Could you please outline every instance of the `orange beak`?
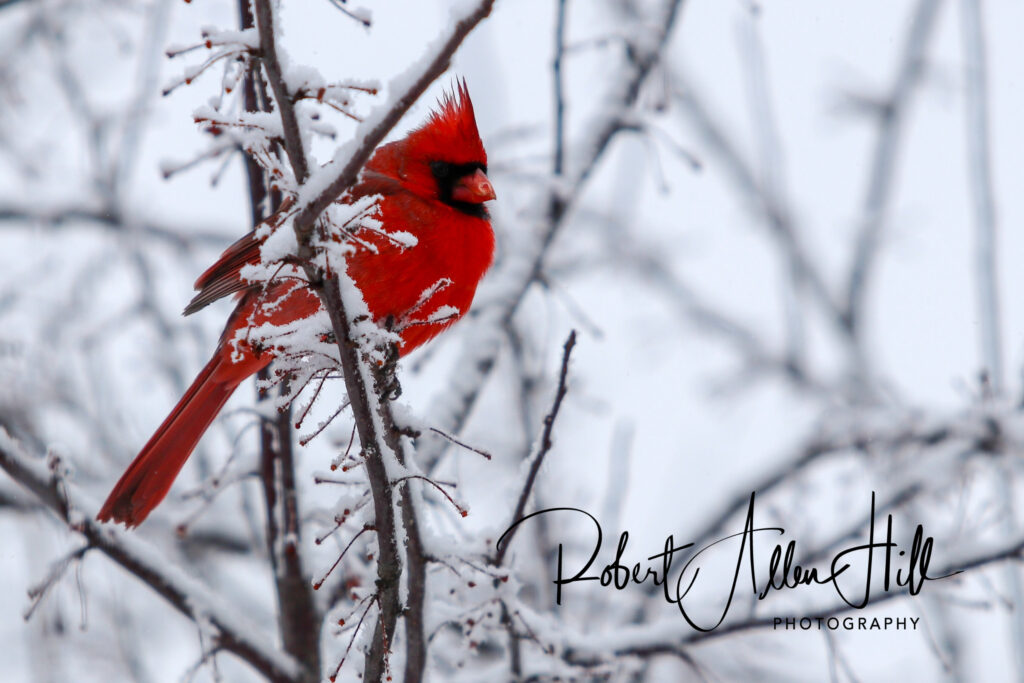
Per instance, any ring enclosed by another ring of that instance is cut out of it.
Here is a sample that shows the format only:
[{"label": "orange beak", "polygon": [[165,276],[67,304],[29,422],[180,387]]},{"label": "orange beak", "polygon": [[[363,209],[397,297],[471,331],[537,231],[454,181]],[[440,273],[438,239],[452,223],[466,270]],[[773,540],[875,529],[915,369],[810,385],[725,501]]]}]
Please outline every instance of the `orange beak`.
[{"label": "orange beak", "polygon": [[483,170],[477,169],[473,174],[464,176],[455,183],[452,190],[452,200],[477,204],[497,198],[493,187]]}]

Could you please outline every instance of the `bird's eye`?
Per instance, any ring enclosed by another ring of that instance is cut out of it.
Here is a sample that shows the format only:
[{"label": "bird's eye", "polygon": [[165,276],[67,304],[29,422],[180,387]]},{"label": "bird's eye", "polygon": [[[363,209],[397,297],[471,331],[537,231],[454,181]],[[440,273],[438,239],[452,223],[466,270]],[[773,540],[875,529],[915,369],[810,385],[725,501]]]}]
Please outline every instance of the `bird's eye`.
[{"label": "bird's eye", "polygon": [[452,171],[452,166],[450,163],[442,161],[434,161],[430,164],[432,173],[436,179],[440,180],[449,177]]}]

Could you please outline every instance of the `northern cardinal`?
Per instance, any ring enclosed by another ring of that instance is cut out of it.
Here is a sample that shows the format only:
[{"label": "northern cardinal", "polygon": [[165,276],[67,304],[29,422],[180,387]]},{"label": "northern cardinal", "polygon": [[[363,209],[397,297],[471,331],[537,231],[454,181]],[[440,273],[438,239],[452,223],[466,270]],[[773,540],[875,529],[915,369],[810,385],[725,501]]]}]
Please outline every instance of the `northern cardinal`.
[{"label": "northern cardinal", "polygon": [[[398,352],[404,355],[431,339],[468,311],[479,283],[493,260],[494,237],[485,203],[496,196],[486,173],[486,154],[478,133],[472,104],[464,81],[444,96],[425,124],[401,140],[380,146],[366,165],[360,179],[343,200],[349,202],[374,195],[381,195],[377,217],[386,232],[410,232],[418,241],[410,249],[372,230],[362,229],[355,234],[356,250],[346,257],[348,273],[360,289],[372,316],[379,323],[389,319],[402,339]],[[187,315],[228,294],[238,293],[238,304],[228,320],[213,357],[121,477],[98,514],[99,521],[123,522],[128,528],[139,525],[162,500],[197,443],[239,384],[272,361],[273,348],[258,349],[235,336],[240,330],[265,323],[283,325],[312,315],[320,309],[319,297],[294,279],[258,284],[246,281],[239,274],[244,265],[259,263],[261,241],[253,231],[229,247],[194,285],[199,292],[185,310]]]}]

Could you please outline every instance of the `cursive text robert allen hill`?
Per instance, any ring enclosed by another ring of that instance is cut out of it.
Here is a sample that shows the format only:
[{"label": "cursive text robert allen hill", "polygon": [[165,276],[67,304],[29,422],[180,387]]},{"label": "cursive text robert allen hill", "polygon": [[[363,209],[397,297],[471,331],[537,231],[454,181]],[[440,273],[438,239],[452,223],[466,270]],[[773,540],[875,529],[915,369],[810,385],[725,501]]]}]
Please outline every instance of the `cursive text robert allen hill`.
[{"label": "cursive text robert allen hill", "polygon": [[[893,540],[893,516],[887,515],[884,540],[876,539],[875,520],[875,495],[872,491],[870,523],[867,542],[839,549],[833,556],[827,573],[794,563],[797,545],[796,540],[774,545],[767,563],[763,587],[759,588],[754,543],[756,535],[768,532],[786,533],[782,527],[756,527],[755,522],[755,493],[751,494],[743,531],[725,536],[695,551],[693,542],[677,546],[672,535],[667,536],[663,551],[646,558],[652,565],[642,566],[639,562],[630,566],[623,561],[629,537],[628,530],[620,533],[615,559],[598,573],[589,573],[601,549],[603,535],[599,522],[589,512],[573,507],[547,508],[525,516],[513,523],[497,542],[499,548],[512,529],[530,519],[561,512],[573,513],[584,516],[592,522],[596,532],[596,541],[589,559],[575,572],[566,569],[563,563],[563,545],[559,542],[556,571],[556,603],[561,604],[563,587],[577,582],[599,581],[600,585],[621,590],[631,584],[643,584],[649,580],[661,588],[666,601],[677,606],[680,613],[694,629],[711,632],[724,621],[737,590],[746,556],[752,589],[758,600],[763,600],[773,591],[815,585],[832,584],[839,597],[852,608],[860,609],[868,606],[872,593],[875,561],[884,562],[881,578],[883,591],[905,590],[912,595],[918,594],[926,581],[946,578],[961,572],[938,576],[927,575],[934,543],[932,536],[925,537],[923,526],[918,523],[908,550],[901,550]],[[698,577],[703,552],[734,537],[739,539],[739,550],[724,604],[717,622],[709,626],[698,624],[687,610],[687,599]],[[857,558],[862,558],[864,567],[863,594],[850,595],[850,582],[844,579],[845,587],[839,580]],[[676,554],[687,557],[674,582],[669,580]]]}]

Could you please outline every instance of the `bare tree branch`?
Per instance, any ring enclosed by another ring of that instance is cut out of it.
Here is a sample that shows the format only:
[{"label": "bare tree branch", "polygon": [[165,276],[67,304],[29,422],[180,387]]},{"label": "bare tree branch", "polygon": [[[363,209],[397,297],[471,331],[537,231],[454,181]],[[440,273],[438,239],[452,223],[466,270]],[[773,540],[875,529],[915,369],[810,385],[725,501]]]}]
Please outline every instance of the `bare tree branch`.
[{"label": "bare tree branch", "polygon": [[[684,0],[665,0],[654,18],[642,25],[649,32],[639,38],[629,51],[630,59],[610,87],[609,104],[568,149],[576,155],[567,166],[564,180],[547,188],[545,194],[533,205],[549,207],[537,231],[539,236],[526,253],[516,255],[495,278],[501,280],[503,295],[491,308],[482,310],[481,336],[468,348],[455,366],[459,376],[448,384],[453,388],[432,421],[449,433],[458,434],[468,418],[495,364],[500,348],[495,339],[509,324],[530,287],[540,277],[547,254],[569,211],[598,165],[615,134],[630,127],[630,115],[642,85],[663,55]],[[447,446],[436,441],[419,444],[418,456],[428,473],[436,464]],[[467,381],[466,372],[474,373],[471,381]]]},{"label": "bare tree branch", "polygon": [[[969,179],[974,210],[975,248],[974,276],[977,300],[982,364],[993,394],[1000,396],[1004,390],[1005,376],[1002,343],[998,259],[998,229],[992,171],[989,114],[988,70],[981,0],[961,0],[962,36],[965,56],[964,63],[966,90],[967,128],[966,133],[969,158]],[[1010,471],[1004,467],[996,476],[997,494],[1006,510],[1002,523],[1004,531],[1009,537],[1017,534],[1017,505]],[[1024,605],[1024,583],[1018,566],[1006,565],[1005,575],[1013,605]],[[1024,638],[1024,611],[1017,609],[1012,618],[1012,631],[1018,643]],[[1024,652],[1015,647],[1014,656],[1017,678],[1024,676]]]},{"label": "bare tree branch", "polygon": [[[311,289],[318,294],[329,316],[341,356],[346,388],[358,431],[372,493],[379,551],[378,558],[377,602],[380,613],[365,663],[364,680],[379,681],[385,674],[388,656],[400,612],[399,587],[403,572],[394,509],[394,489],[385,460],[394,457],[401,466],[407,461],[387,398],[382,399],[376,392],[389,391],[395,380],[389,371],[368,367],[351,335],[351,323],[342,298],[340,277],[325,279],[325,275],[312,261],[312,237],[316,219],[337,197],[354,184],[360,170],[380,142],[423,91],[443,72],[452,55],[472,29],[489,14],[494,0],[483,0],[459,19],[434,56],[413,66],[402,81],[410,85],[390,94],[391,101],[360,126],[355,151],[340,150],[332,165],[341,171],[320,170],[308,183],[321,189],[312,196],[303,198],[304,185],[300,187],[300,203],[293,225],[298,243],[298,253]],[[426,641],[422,633],[412,633],[412,628],[422,628],[422,600],[426,566],[418,536],[418,528],[408,482],[402,485],[401,503],[408,564],[406,571],[410,597],[406,622],[408,653],[406,679],[413,683],[422,675]],[[274,94],[285,130],[285,147],[297,179],[301,184],[308,175],[308,165],[302,148],[293,105],[278,65],[272,9],[269,0],[255,0],[262,55],[267,64],[267,79]],[[378,432],[378,418],[385,433]],[[372,377],[375,387],[367,386]]]},{"label": "bare tree branch", "polygon": [[991,163],[987,66],[980,0],[962,0],[963,20],[961,24],[964,44],[967,122],[966,129],[970,171],[968,175],[974,209],[975,237],[975,259],[974,272],[977,294],[983,364],[996,395],[1002,392],[1004,380],[999,304],[997,223]]},{"label": "bare tree branch", "polygon": [[792,481],[794,477],[822,458],[847,451],[882,452],[912,445],[934,447],[953,440],[967,449],[990,452],[1003,429],[989,416],[967,414],[936,422],[920,422],[909,417],[903,421],[896,421],[889,427],[854,426],[834,433],[813,437],[798,450],[795,456],[737,491],[695,534],[695,548],[702,547],[722,533],[729,521],[742,511],[749,502],[749,491],[757,491],[761,497]]},{"label": "bare tree branch", "polygon": [[159,240],[180,251],[186,252],[201,246],[221,246],[224,241],[224,233],[211,228],[198,228],[173,227],[144,219],[136,219],[124,216],[118,211],[108,208],[96,208],[71,206],[45,209],[12,205],[0,205],[0,221],[10,222],[13,227],[41,225],[59,227],[78,221],[97,224],[111,229],[116,232],[135,232]]},{"label": "bare tree branch", "polygon": [[858,335],[866,291],[877,257],[884,225],[894,184],[895,165],[904,123],[911,99],[924,71],[926,50],[934,28],[941,0],[919,0],[904,43],[900,66],[891,90],[877,108],[878,130],[868,178],[868,185],[864,201],[862,222],[856,240],[847,278],[847,289],[844,310],[845,323],[851,335]]},{"label": "bare tree branch", "polygon": [[[261,459],[260,474],[266,505],[267,548],[276,585],[280,635],[286,651],[306,664],[307,680],[311,682],[321,680],[320,645],[320,616],[314,602],[312,583],[302,563],[302,531],[298,503],[290,406],[286,406],[272,419],[260,420]],[[245,154],[253,226],[257,225],[280,208],[282,199],[280,191],[271,191],[266,174],[251,155]],[[270,106],[257,64],[252,62],[244,78],[243,94],[246,111],[268,111]],[[268,73],[281,73],[272,39],[266,47],[261,39],[264,66]],[[239,0],[240,26],[244,30],[256,26],[249,0]],[[258,379],[265,381],[271,377],[272,367],[267,367],[258,372]],[[268,392],[259,392],[258,401],[269,401]],[[288,392],[287,379],[281,386],[282,395]],[[268,13],[269,7],[262,3],[257,6]],[[286,123],[286,148],[290,139]],[[260,20],[269,22],[269,18],[261,16]],[[295,123],[293,111],[290,123]]]},{"label": "bare tree branch", "polygon": [[154,548],[129,534],[111,527],[98,524],[95,519],[98,508],[60,474],[61,464],[55,461],[48,470],[36,459],[23,452],[18,444],[4,432],[0,430],[0,465],[10,476],[28,489],[74,531],[81,534],[91,546],[99,550],[152,588],[186,617],[209,626],[212,630],[216,647],[231,652],[252,666],[269,680],[284,683],[300,681],[303,666],[288,655],[279,651],[250,625],[242,622],[236,608],[225,605],[204,586],[183,571],[176,568]]},{"label": "bare tree branch", "polygon": [[821,309],[834,324],[841,324],[840,311],[822,275],[814,264],[802,239],[791,208],[784,203],[782,198],[761,182],[750,163],[744,157],[720,123],[721,117],[712,112],[695,87],[678,73],[673,73],[676,101],[714,153],[722,160],[734,184],[745,195],[751,197],[777,243],[794,280],[807,288]]},{"label": "bare tree branch", "polygon": [[[563,400],[567,392],[567,383],[568,367],[571,354],[576,342],[576,331],[572,330],[563,347],[563,354],[557,390],[550,412],[545,416],[543,429],[538,452],[532,461],[515,509],[511,518],[513,524],[522,518],[524,512],[541,466],[553,443],[551,438],[553,427]],[[494,566],[501,566],[508,549],[519,527],[514,525],[505,538],[505,542],[497,551],[492,562]]]},{"label": "bare tree branch", "polygon": [[291,93],[287,89],[277,51],[274,10],[272,4],[265,0],[257,0],[253,3],[260,30],[260,58],[267,75],[267,81],[274,95],[274,99],[278,104],[278,112],[281,118],[284,136],[284,147],[298,184],[304,183],[309,175],[308,163]]}]

